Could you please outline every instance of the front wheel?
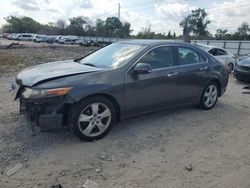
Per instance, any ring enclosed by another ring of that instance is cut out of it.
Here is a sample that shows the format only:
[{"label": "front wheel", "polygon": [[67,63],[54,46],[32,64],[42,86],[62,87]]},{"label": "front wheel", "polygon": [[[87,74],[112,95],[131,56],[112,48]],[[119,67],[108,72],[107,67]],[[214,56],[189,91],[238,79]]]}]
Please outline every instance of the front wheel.
[{"label": "front wheel", "polygon": [[209,110],[213,108],[216,104],[218,99],[219,90],[218,89],[218,85],[216,83],[212,82],[208,84],[205,88],[200,99],[199,106],[201,108],[205,110]]},{"label": "front wheel", "polygon": [[103,97],[93,97],[91,98],[83,99],[82,101],[72,107],[73,115],[72,119],[73,129],[76,135],[81,139],[87,141],[91,141],[100,139],[107,135],[115,121],[116,117],[116,114],[114,105],[107,99]]}]

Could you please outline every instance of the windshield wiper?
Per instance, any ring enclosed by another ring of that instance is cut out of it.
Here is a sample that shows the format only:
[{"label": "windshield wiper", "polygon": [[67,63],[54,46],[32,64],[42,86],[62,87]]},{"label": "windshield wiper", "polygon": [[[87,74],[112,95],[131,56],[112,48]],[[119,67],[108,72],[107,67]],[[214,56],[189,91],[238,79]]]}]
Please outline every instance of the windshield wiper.
[{"label": "windshield wiper", "polygon": [[85,63],[82,65],[93,66],[91,67],[96,67],[96,65],[89,63]]}]

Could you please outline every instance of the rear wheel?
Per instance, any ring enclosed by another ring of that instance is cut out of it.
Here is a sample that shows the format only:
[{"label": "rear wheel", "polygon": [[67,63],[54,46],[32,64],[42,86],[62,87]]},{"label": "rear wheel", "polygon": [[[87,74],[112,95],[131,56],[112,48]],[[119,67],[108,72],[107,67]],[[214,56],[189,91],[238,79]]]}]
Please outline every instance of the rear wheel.
[{"label": "rear wheel", "polygon": [[232,63],[230,63],[227,65],[229,73],[231,73],[232,72],[234,68],[234,64]]},{"label": "rear wheel", "polygon": [[209,110],[213,108],[217,102],[218,98],[219,90],[218,85],[214,82],[212,82],[208,84],[205,88],[200,99],[199,107],[205,110]]},{"label": "rear wheel", "polygon": [[72,111],[73,109],[73,115],[72,119],[73,129],[76,135],[81,139],[87,141],[91,141],[95,140],[100,139],[107,135],[115,121],[116,117],[115,108],[113,104],[107,99],[103,97],[91,97],[93,98],[88,98],[83,100],[77,104],[73,106]]}]

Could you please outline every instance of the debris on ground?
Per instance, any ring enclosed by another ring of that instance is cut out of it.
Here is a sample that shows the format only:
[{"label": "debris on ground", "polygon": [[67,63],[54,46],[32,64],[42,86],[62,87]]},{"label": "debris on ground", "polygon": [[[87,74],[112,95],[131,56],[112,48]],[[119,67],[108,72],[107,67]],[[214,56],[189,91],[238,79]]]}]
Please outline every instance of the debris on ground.
[{"label": "debris on ground", "polygon": [[59,184],[53,185],[52,184],[51,188],[62,188],[62,186],[59,182]]},{"label": "debris on ground", "polygon": [[192,171],[193,167],[192,164],[189,164],[185,166],[185,169],[188,171]]},{"label": "debris on ground", "polygon": [[6,174],[8,177],[14,174],[18,171],[23,167],[23,164],[19,163],[12,168],[7,171]]},{"label": "debris on ground", "polygon": [[107,156],[104,155],[100,156],[100,159],[104,160],[106,157]]},{"label": "debris on ground", "polygon": [[83,188],[98,188],[99,187],[98,183],[97,183],[93,181],[88,179],[85,183],[84,182]]},{"label": "debris on ground", "polygon": [[9,49],[13,47],[14,46],[23,46],[23,44],[19,44],[19,42],[13,42],[5,47],[7,48],[5,49]]},{"label": "debris on ground", "polygon": [[100,170],[99,168],[95,170],[96,173],[100,173],[101,172],[101,168]]}]

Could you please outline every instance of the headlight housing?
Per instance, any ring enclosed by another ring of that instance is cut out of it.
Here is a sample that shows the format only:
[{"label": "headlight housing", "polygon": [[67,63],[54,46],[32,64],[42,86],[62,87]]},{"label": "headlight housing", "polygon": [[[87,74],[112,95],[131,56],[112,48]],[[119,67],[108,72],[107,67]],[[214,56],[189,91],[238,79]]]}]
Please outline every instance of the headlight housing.
[{"label": "headlight housing", "polygon": [[62,96],[68,93],[72,88],[73,87],[66,87],[64,88],[47,89],[39,89],[25,88],[23,92],[22,91],[22,95],[25,99],[42,98],[58,96]]}]

